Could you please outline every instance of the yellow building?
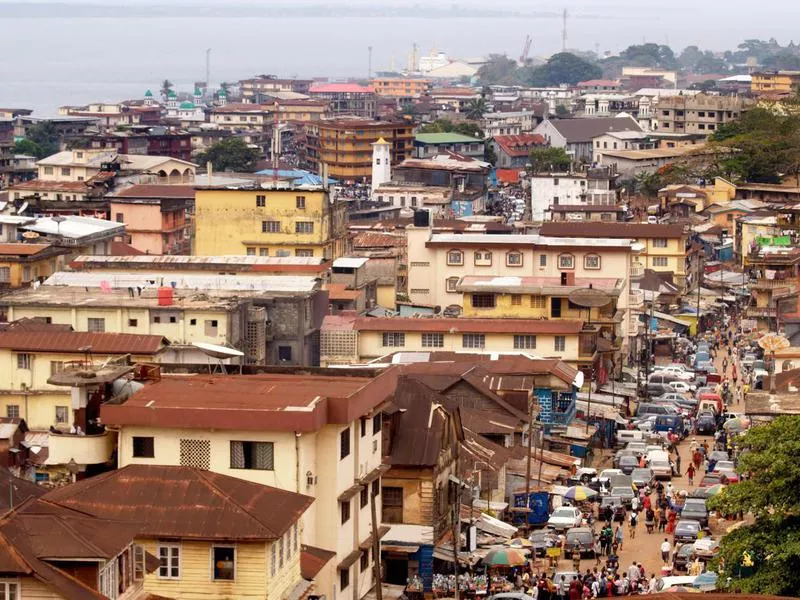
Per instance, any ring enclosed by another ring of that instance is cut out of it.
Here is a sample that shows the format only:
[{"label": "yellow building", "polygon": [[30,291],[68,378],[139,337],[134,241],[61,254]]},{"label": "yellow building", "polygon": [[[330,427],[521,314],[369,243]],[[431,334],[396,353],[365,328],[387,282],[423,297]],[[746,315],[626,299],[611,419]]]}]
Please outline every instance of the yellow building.
[{"label": "yellow building", "polygon": [[0,243],[0,289],[9,288],[16,288],[50,275],[63,265],[63,256],[69,253],[69,249],[56,247],[49,244],[7,243]]},{"label": "yellow building", "polygon": [[88,182],[102,171],[108,171],[108,166],[113,165],[123,173],[145,173],[155,175],[159,178],[158,183],[191,183],[194,179],[196,164],[167,156],[159,156],[128,154],[122,154],[104,149],[77,149],[62,151],[37,161],[38,180],[54,182]]},{"label": "yellow building", "polygon": [[800,71],[760,71],[751,74],[751,91],[755,94],[793,94],[800,83]]},{"label": "yellow building", "polygon": [[782,229],[775,216],[745,216],[738,219],[736,225],[736,245],[737,253],[741,256],[742,266],[746,267],[749,254],[758,247],[757,241],[759,238],[766,239],[781,235]]},{"label": "yellow building", "polygon": [[56,489],[44,497],[48,503],[100,518],[136,526],[136,546],[144,564],[144,552],[157,558],[158,566],[148,573],[141,563],[142,580],[140,587],[143,594],[190,600],[265,600],[285,600],[291,597],[301,597],[313,584],[302,579],[300,569],[302,516],[315,499],[304,495],[252,483],[195,468],[179,466],[132,465],[127,467]]},{"label": "yellow building", "polygon": [[716,177],[713,184],[705,186],[684,184],[669,185],[659,190],[659,203],[663,211],[669,211],[672,204],[678,201],[687,201],[694,205],[695,212],[700,212],[713,204],[726,205],[736,198],[737,186],[722,177]]},{"label": "yellow building", "polygon": [[[24,322],[12,325],[9,329],[0,332],[0,369],[5,375],[0,386],[0,414],[7,417],[24,419],[30,428],[46,430],[52,425],[66,432],[77,419],[76,412],[80,407],[74,406],[71,397],[71,388],[50,384],[51,377],[66,368],[88,363],[101,363],[129,354],[134,361],[153,362],[167,345],[166,340],[160,335],[141,335],[77,332],[55,326]],[[91,349],[88,360],[86,348]]]},{"label": "yellow building", "polygon": [[390,155],[392,164],[397,164],[412,156],[414,139],[412,122],[398,121],[378,121],[366,118],[344,118],[340,119],[327,119],[307,124],[305,128],[306,135],[305,162],[312,171],[319,172],[322,165],[326,165],[329,176],[342,181],[370,179],[372,175],[373,144],[381,138],[391,144]]},{"label": "yellow building", "polygon": [[432,87],[430,80],[419,78],[382,77],[384,78],[372,78],[371,85],[377,95],[387,97],[401,99],[415,99],[425,96]]},{"label": "yellow building", "polygon": [[[146,386],[122,403],[102,405],[102,422],[119,430],[118,465],[176,465],[195,466],[228,478],[258,483],[312,496],[317,500],[304,517],[301,542],[336,553],[332,562],[337,571],[318,584],[318,592],[332,598],[360,600],[373,587],[374,554],[371,547],[372,531],[371,503],[374,499],[380,523],[381,441],[381,405],[391,393],[396,380],[395,372],[386,372],[376,377],[267,374],[247,376],[208,377],[162,377],[160,381]],[[230,411],[233,397],[238,409]]]},{"label": "yellow building", "polygon": [[330,259],[343,255],[346,250],[346,202],[331,203],[328,192],[322,189],[254,189],[202,188],[197,190],[195,202],[195,254],[204,256],[213,255],[239,255],[315,257]]}]

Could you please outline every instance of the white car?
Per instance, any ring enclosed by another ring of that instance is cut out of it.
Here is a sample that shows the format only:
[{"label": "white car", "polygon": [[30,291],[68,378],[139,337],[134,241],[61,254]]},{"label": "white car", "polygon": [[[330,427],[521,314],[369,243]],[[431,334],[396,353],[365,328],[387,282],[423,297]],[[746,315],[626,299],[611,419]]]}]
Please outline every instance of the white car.
[{"label": "white car", "polygon": [[689,384],[685,381],[673,381],[668,384],[671,388],[677,392],[682,393],[687,393],[695,390],[697,386]]},{"label": "white car", "polygon": [[547,523],[549,527],[558,530],[581,526],[583,517],[581,512],[578,508],[569,506],[562,506],[553,511],[549,518]]},{"label": "white car", "polygon": [[656,367],[652,374],[668,374],[678,378],[684,381],[688,381],[693,380],[695,376],[694,372],[684,370],[676,366],[671,365],[664,367]]}]

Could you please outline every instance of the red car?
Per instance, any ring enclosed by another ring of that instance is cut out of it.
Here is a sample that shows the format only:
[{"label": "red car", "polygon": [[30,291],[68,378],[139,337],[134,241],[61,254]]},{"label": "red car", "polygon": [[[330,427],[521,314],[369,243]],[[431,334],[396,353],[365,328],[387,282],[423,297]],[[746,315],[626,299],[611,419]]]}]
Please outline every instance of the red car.
[{"label": "red car", "polygon": [[[719,470],[715,469],[714,473],[720,475],[720,480],[723,476],[727,479],[727,483],[732,484],[739,482],[739,476],[737,472],[733,470],[729,469],[723,469]],[[721,479],[720,483],[724,482]]]},{"label": "red car", "polygon": [[700,487],[708,487],[722,483],[720,474],[716,472],[711,472],[704,475],[699,484]]}]

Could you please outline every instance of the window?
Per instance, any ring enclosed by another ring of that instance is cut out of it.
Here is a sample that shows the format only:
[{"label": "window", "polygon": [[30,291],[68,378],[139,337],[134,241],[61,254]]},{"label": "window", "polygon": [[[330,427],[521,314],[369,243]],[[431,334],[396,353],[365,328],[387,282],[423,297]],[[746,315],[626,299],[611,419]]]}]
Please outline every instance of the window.
[{"label": "window", "polygon": [[342,525],[343,525],[350,520],[351,504],[351,500],[340,501],[340,521]]},{"label": "window", "polygon": [[131,327],[137,327],[138,325],[138,320],[136,319],[129,319],[128,322],[128,326]]},{"label": "window", "polygon": [[235,547],[231,546],[212,546],[212,556],[213,580],[226,580],[233,581],[235,578]]},{"label": "window", "polygon": [[169,323],[177,323],[177,317],[175,316],[169,316]]},{"label": "window", "polygon": [[277,571],[277,546],[278,544],[277,541],[272,543],[270,556],[270,570],[271,576],[275,576]]},{"label": "window", "polygon": [[204,323],[205,336],[216,336],[218,327],[218,320],[205,320]]},{"label": "window", "polygon": [[485,346],[485,334],[475,334],[472,333],[468,334],[462,334],[462,347],[466,348],[483,349]]},{"label": "window", "polygon": [[463,252],[456,250],[450,250],[447,254],[447,264],[452,266],[456,266],[463,265]]},{"label": "window", "polygon": [[71,172],[71,169],[68,167],[63,167],[61,170],[61,175],[64,176],[70,176]]},{"label": "window", "polygon": [[444,335],[443,333],[422,333],[422,347],[427,348],[443,348]]},{"label": "window", "polygon": [[145,551],[144,547],[137,544],[133,545],[134,580],[140,581],[144,579],[145,571]]},{"label": "window", "polygon": [[446,279],[446,291],[450,293],[457,292],[457,285],[459,281],[459,277],[451,277]]},{"label": "window", "polygon": [[703,123],[699,124],[698,125],[698,129],[701,130],[705,130],[705,124],[701,124]]},{"label": "window", "polygon": [[558,186],[559,184],[559,178],[554,178],[553,180],[553,184],[554,186]]},{"label": "window", "polygon": [[52,175],[54,171],[53,172],[53,167],[51,167],[47,166],[49,167],[44,167],[44,174],[47,175]]},{"label": "window", "polygon": [[551,318],[561,318],[561,304],[562,306],[561,298],[553,297],[551,300]]},{"label": "window", "polygon": [[734,218],[734,215],[732,214],[727,214],[726,217],[727,222],[733,222]]},{"label": "window", "polygon": [[546,297],[537,295],[531,295],[530,298],[530,308],[544,309],[546,306]]},{"label": "window", "polygon": [[381,494],[380,485],[380,481],[381,480],[377,479],[372,482],[372,495],[376,497]]},{"label": "window", "polygon": [[381,164],[381,160],[380,158],[376,158],[376,165],[380,166],[379,165]]},{"label": "window", "polygon": [[547,265],[547,255],[543,254],[539,255],[539,266],[542,267],[546,267]]},{"label": "window", "polygon": [[116,222],[120,223],[124,223],[124,217],[123,213],[116,213]]},{"label": "window", "polygon": [[230,443],[230,468],[235,469],[268,470],[274,470],[274,444],[270,442],[236,441],[231,440]]},{"label": "window", "polygon": [[105,332],[105,318],[87,318],[87,331],[89,332],[100,333]]},{"label": "window", "polygon": [[366,421],[367,421],[366,417],[360,417],[359,422],[360,420],[360,437],[365,437],[367,432]]},{"label": "window", "polygon": [[255,248],[253,247],[247,247],[246,250],[246,255],[250,256],[254,256],[255,254]]},{"label": "window", "polygon": [[314,232],[314,222],[304,222],[300,221],[295,223],[295,229],[296,233],[306,234],[310,234]]},{"label": "window", "polygon": [[68,406],[55,406],[55,420],[56,424],[61,424],[68,423]]},{"label": "window", "polygon": [[6,406],[6,414],[7,418],[19,418],[20,416],[19,405],[10,404]]},{"label": "window", "polygon": [[536,349],[536,335],[514,335],[514,349]]},{"label": "window", "polygon": [[340,461],[350,455],[350,430],[351,429],[347,428],[340,433]]},{"label": "window", "polygon": [[339,570],[339,576],[340,580],[339,582],[340,590],[344,590],[349,586],[350,572],[349,567],[347,568]]},{"label": "window", "polygon": [[492,253],[487,251],[475,251],[474,254],[474,264],[478,266],[491,266],[492,262]]},{"label": "window", "polygon": [[508,252],[506,255],[506,265],[515,267],[523,265],[523,257],[522,253],[518,252]]},{"label": "window", "polygon": [[158,545],[159,568],[158,573],[159,578],[176,579],[180,579],[180,546],[175,544],[168,545]]},{"label": "window", "polygon": [[160,324],[161,322],[161,317],[159,316],[153,316],[153,323]]},{"label": "window", "polygon": [[584,257],[584,269],[591,270],[596,270],[601,268],[601,258],[599,255],[591,254]]},{"label": "window", "polygon": [[471,304],[473,308],[495,308],[495,298],[494,294],[471,294]]},{"label": "window", "polygon": [[383,332],[382,335],[382,347],[404,347],[405,343],[405,334],[401,332]]},{"label": "window", "polygon": [[133,454],[133,458],[154,458],[154,437],[143,437],[135,436],[132,438]]},{"label": "window", "polygon": [[383,486],[382,513],[382,520],[386,523],[402,523],[403,519],[403,487],[393,487]]},{"label": "window", "polygon": [[512,294],[511,297],[511,302],[512,306],[521,306],[521,298],[522,298],[520,294]]},{"label": "window", "polygon": [[180,439],[179,444],[179,462],[180,466],[187,466],[205,470],[210,470],[210,440],[192,439]]},{"label": "window", "polygon": [[51,376],[59,373],[64,370],[64,361],[50,361],[50,372]]},{"label": "window", "polygon": [[197,319],[193,318],[194,319],[190,319],[190,325],[192,326],[196,326],[197,322]]},{"label": "window", "polygon": [[17,354],[17,369],[23,369],[28,370],[31,368],[32,356],[31,354],[27,354],[21,353],[23,354]]},{"label": "window", "polygon": [[10,267],[0,267],[0,283],[9,283],[10,281]]},{"label": "window", "polygon": [[268,256],[268,248],[260,248],[259,251],[259,256]]},{"label": "window", "polygon": [[666,257],[653,257],[653,266],[656,267],[667,267],[668,265],[668,258]]},{"label": "window", "polygon": [[279,362],[292,362],[292,347],[290,346],[280,345],[278,348],[278,358]]},{"label": "window", "polygon": [[372,420],[373,428],[373,435],[377,435],[381,432],[382,424],[382,416],[380,412],[374,416]]},{"label": "window", "polygon": [[266,198],[265,195],[257,195],[256,198],[256,206],[259,207],[265,207],[266,202]]},{"label": "window", "polygon": [[360,557],[360,570],[362,573],[367,571],[369,567],[369,549],[362,551]]},{"label": "window", "polygon": [[565,351],[565,343],[566,339],[565,336],[554,336],[554,351],[561,352]]},{"label": "window", "polygon": [[261,227],[262,233],[280,233],[280,221],[262,221]]},{"label": "window", "polygon": [[665,238],[654,238],[653,241],[653,247],[656,248],[667,248],[667,239]]},{"label": "window", "polygon": [[558,256],[559,266],[560,269],[574,269],[574,256],[570,254],[563,254]]},{"label": "window", "polygon": [[295,252],[295,256],[298,257],[313,257],[313,249],[296,249]]}]

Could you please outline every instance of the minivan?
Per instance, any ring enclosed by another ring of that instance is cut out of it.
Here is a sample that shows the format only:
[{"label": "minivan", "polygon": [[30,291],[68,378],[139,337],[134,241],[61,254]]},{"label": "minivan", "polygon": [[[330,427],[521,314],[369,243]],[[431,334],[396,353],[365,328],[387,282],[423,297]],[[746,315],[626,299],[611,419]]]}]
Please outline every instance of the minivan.
[{"label": "minivan", "polygon": [[638,405],[636,416],[641,417],[649,415],[674,415],[678,412],[673,406],[648,403],[642,403]]},{"label": "minivan", "polygon": [[682,436],[685,430],[685,424],[682,416],[678,415],[658,415],[654,425],[654,431],[659,432],[667,432],[671,430],[675,433]]},{"label": "minivan", "polygon": [[642,431],[636,430],[621,430],[616,431],[616,442],[619,444],[627,444],[631,442],[642,442],[644,439],[644,435]]},{"label": "minivan", "polygon": [[680,381],[683,379],[672,373],[661,372],[657,372],[652,374],[648,378],[648,384],[661,384],[668,385],[673,382]]}]

